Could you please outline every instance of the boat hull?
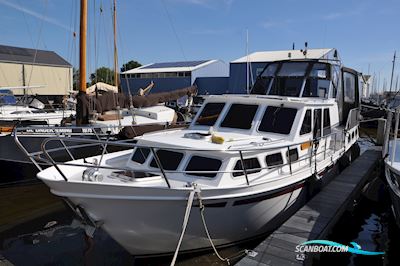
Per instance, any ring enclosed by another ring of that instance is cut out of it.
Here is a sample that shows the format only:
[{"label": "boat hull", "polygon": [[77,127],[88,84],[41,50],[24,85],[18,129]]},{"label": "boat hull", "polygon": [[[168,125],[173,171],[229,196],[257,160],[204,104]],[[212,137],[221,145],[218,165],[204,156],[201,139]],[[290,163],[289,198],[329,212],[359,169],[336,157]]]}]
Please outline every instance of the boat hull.
[{"label": "boat hull", "polygon": [[[63,191],[71,191],[66,194],[60,192],[57,187],[60,183],[44,180],[52,189],[52,193],[69,198],[73,203],[83,208],[89,217],[101,224],[104,230],[131,254],[139,256],[152,256],[174,253],[181,231],[189,190],[159,189],[147,189],[124,188],[112,188],[93,185],[86,186],[81,184],[77,186],[69,182],[69,188],[63,185]],[[307,197],[307,189],[304,180],[283,187],[254,194],[254,190],[259,189],[255,186],[251,186],[237,190],[233,189],[224,191],[218,190],[201,192],[201,196],[205,205],[204,217],[215,246],[226,245],[255,237],[270,232],[288,218],[292,212],[300,207],[305,201]],[[210,248],[210,243],[206,235],[200,212],[199,202],[196,198],[193,203],[187,228],[180,251],[189,251]],[[91,193],[86,194],[86,189],[91,189]],[[216,195],[227,195],[223,197],[216,197]]]},{"label": "boat hull", "polygon": [[[397,226],[400,227],[400,189],[398,185],[400,181],[400,172],[397,170],[391,167],[386,163],[386,167],[385,172],[386,180],[389,186],[389,192],[392,203],[392,209]],[[395,183],[397,180],[397,184]]]}]

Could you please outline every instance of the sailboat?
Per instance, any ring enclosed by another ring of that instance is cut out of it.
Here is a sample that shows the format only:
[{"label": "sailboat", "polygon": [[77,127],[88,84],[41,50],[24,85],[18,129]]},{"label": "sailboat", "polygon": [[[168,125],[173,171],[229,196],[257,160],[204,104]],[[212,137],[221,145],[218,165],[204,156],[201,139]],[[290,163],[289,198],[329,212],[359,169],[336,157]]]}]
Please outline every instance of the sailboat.
[{"label": "sailboat", "polygon": [[53,194],[63,197],[93,231],[98,227],[102,228],[131,254],[145,256],[178,253],[210,248],[233,244],[271,232],[295,208],[304,201],[315,183],[323,183],[330,169],[336,165],[353,159],[357,152],[357,140],[359,136],[359,116],[360,96],[358,92],[358,72],[342,65],[336,49],[323,49],[324,57],[314,57],[306,50],[288,50],[288,60],[276,61],[266,65],[249,94],[211,96],[207,98],[188,128],[149,133],[136,138],[136,143],[127,145],[131,149],[63,163],[57,163],[37,175],[51,190]]},{"label": "sailboat", "polygon": [[[173,127],[184,127],[186,123],[177,123],[177,115],[173,109],[164,106],[164,102],[178,99],[183,96],[190,96],[197,93],[197,87],[184,88],[165,93],[155,93],[148,95],[136,95],[127,97],[120,93],[111,93],[107,96],[100,96],[105,99],[103,103],[95,96],[91,96],[87,93],[86,82],[86,42],[87,20],[87,1],[81,1],[80,47],[80,69],[79,92],[76,98],[76,121],[71,121],[65,126],[51,125],[33,126],[25,126],[13,128],[13,134],[0,139],[0,144],[3,148],[6,143],[8,148],[0,151],[0,164],[5,161],[7,168],[18,170],[16,173],[9,176],[21,176],[21,170],[26,176],[32,177],[26,172],[33,172],[32,163],[40,170],[50,164],[41,150],[44,139],[62,136],[63,140],[52,144],[52,153],[59,160],[70,160],[74,158],[81,158],[99,153],[99,145],[93,145],[89,147],[78,149],[73,147],[77,142],[67,140],[71,137],[78,137],[82,139],[90,139],[114,141],[120,139],[129,139],[147,132]],[[114,1],[114,61],[115,75],[114,80],[118,82],[115,26],[116,20],[116,1]],[[97,105],[102,111],[102,118],[93,119],[91,102],[97,100]],[[41,163],[31,159],[34,155],[42,158]],[[114,102],[113,109],[106,109],[110,102]],[[62,150],[68,146],[73,146],[66,152]],[[112,115],[108,115],[105,111],[112,112]],[[8,149],[14,151],[9,154]],[[118,83],[114,88],[118,89]]]}]

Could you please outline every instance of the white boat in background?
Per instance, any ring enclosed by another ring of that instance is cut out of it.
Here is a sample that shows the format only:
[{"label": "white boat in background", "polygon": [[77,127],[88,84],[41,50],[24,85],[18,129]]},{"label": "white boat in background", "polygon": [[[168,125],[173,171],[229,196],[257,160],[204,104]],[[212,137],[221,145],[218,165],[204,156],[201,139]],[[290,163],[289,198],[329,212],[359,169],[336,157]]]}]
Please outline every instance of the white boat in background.
[{"label": "white boat in background", "polygon": [[[359,101],[357,72],[342,66],[334,49],[332,54],[323,59],[304,59],[273,62],[267,65],[258,78],[251,95],[234,95],[208,96],[189,128],[149,133],[137,138],[135,144],[108,143],[108,145],[122,145],[133,149],[62,163],[53,162],[54,166],[40,172],[37,177],[48,185],[55,195],[65,198],[83,219],[92,226],[100,226],[133,255],[161,255],[179,250],[187,251],[210,248],[210,240],[215,246],[231,244],[258,236],[269,232],[294,208],[306,198],[308,184],[324,179],[326,172],[344,157],[351,158],[359,135],[358,126]],[[295,49],[292,53],[303,53]],[[189,211],[200,207],[200,211]],[[207,227],[209,238],[204,232]],[[42,146],[45,149],[50,140]]]},{"label": "white boat in background", "polygon": [[[393,113],[389,112],[387,119],[386,129],[385,136],[385,141],[383,145],[383,154],[385,166],[385,175],[389,190],[390,196],[392,203],[392,211],[396,222],[398,227],[400,227],[400,140],[397,140],[397,134],[393,134],[393,139],[389,141],[392,122]],[[399,124],[400,112],[400,108],[398,107],[395,112],[395,127],[393,132],[398,132]]]},{"label": "white boat in background", "polygon": [[45,105],[38,100],[24,95],[22,101],[18,101],[11,90],[6,88],[0,88],[0,118],[1,134],[9,134],[17,124],[30,125],[41,125],[45,124],[50,125],[60,125],[63,119],[75,115],[75,110],[70,110],[59,109],[53,110],[48,110],[44,109]]}]

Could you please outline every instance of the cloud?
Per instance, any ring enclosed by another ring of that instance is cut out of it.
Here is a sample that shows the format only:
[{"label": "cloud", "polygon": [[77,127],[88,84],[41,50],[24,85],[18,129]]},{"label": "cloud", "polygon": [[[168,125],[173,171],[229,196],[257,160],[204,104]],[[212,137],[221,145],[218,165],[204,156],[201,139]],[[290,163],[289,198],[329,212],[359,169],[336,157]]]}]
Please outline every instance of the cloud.
[{"label": "cloud", "polygon": [[63,29],[68,31],[73,32],[73,29],[65,25],[54,19],[43,15],[34,11],[28,9],[24,7],[14,3],[15,2],[10,2],[6,0],[0,0],[0,4],[7,6],[21,12],[31,16],[39,19],[56,26],[63,28]]}]

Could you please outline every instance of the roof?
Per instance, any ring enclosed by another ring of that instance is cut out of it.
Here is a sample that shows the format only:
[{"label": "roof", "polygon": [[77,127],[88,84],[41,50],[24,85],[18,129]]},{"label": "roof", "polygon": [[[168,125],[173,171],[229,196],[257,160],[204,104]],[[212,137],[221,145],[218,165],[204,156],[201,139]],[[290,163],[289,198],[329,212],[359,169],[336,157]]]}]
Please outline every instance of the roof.
[{"label": "roof", "polygon": [[8,62],[23,63],[39,65],[63,66],[67,67],[71,67],[71,64],[65,60],[60,56],[56,53],[52,51],[38,50],[26,48],[14,47],[10,46],[0,45],[0,62]]},{"label": "roof", "polygon": [[217,62],[217,60],[200,60],[196,61],[189,61],[171,62],[153,63],[146,65],[133,69],[124,72],[121,74],[131,74],[148,73],[171,72],[182,72],[193,71],[200,68],[204,67],[212,63]]},{"label": "roof", "polygon": [[282,60],[310,59],[321,59],[328,56],[329,53],[334,51],[334,48],[324,48],[320,49],[308,49],[305,57],[302,50],[292,50],[270,51],[265,51],[255,52],[243,57],[236,59],[230,63],[236,63],[257,62],[269,62]]}]

